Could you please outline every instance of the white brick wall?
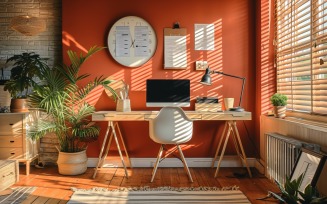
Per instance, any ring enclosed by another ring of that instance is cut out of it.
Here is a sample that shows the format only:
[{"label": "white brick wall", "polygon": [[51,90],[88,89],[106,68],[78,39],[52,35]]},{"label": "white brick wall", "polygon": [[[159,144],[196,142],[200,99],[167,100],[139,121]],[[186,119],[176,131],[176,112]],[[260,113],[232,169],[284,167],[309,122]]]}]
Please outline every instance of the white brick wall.
[{"label": "white brick wall", "polygon": [[[10,65],[6,64],[5,63],[8,58],[15,54],[19,54],[23,52],[30,52],[34,51],[42,57],[49,58],[48,64],[51,68],[54,64],[62,61],[61,31],[61,0],[0,0],[0,70],[0,79],[3,72],[5,76],[9,77],[10,73]],[[31,15],[43,18],[46,22],[46,31],[35,36],[25,36],[13,30],[9,26],[12,17],[19,15]]]},{"label": "white brick wall", "polygon": [[[42,57],[49,58],[48,65],[53,68],[54,63],[61,63],[62,59],[61,32],[61,0],[0,0],[0,80],[3,72],[6,77],[10,77],[10,65],[6,64],[5,63],[8,58],[15,54],[20,54],[23,52],[29,52],[34,51]],[[46,22],[46,31],[36,36],[25,36],[9,28],[11,18],[20,15],[31,15],[43,18]],[[43,162],[55,162],[58,154],[54,147],[57,145],[56,137],[47,136],[41,141],[40,156],[40,160]]]}]

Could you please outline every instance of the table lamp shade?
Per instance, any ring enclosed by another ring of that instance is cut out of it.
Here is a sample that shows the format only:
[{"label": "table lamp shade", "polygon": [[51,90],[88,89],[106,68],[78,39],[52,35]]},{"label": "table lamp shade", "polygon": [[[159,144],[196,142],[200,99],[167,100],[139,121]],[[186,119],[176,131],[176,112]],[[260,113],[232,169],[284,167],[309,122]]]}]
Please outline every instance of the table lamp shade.
[{"label": "table lamp shade", "polygon": [[200,82],[201,83],[205,85],[211,85],[211,81],[210,70],[211,69],[207,68],[205,73],[202,78]]},{"label": "table lamp shade", "polygon": [[20,33],[27,36],[34,36],[40,33],[45,31],[46,27],[46,24],[44,20],[40,18],[27,15],[19,15],[21,16],[16,16],[11,20],[10,27]]}]

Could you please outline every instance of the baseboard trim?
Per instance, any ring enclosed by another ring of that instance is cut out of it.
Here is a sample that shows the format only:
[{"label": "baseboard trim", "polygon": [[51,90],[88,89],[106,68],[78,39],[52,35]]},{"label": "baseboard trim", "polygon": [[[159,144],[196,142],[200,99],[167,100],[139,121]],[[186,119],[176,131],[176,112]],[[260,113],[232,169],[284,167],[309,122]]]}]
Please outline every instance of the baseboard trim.
[{"label": "baseboard trim", "polygon": [[[211,163],[213,159],[214,158],[186,158],[187,163],[189,167],[211,167]],[[156,160],[156,158],[131,158],[132,167],[152,167]],[[223,161],[222,159],[221,167],[241,167],[243,166],[241,161],[240,160],[237,156],[224,156]],[[166,158],[160,163],[160,167],[183,167],[182,163],[179,159],[175,158]],[[109,157],[104,163],[103,167],[122,167],[122,165],[121,161],[119,157]],[[88,167],[94,167],[96,166],[98,162],[98,158],[88,158]],[[251,167],[256,167],[257,162],[255,158],[247,158],[247,162],[250,168]],[[217,166],[217,160],[214,165]]]}]

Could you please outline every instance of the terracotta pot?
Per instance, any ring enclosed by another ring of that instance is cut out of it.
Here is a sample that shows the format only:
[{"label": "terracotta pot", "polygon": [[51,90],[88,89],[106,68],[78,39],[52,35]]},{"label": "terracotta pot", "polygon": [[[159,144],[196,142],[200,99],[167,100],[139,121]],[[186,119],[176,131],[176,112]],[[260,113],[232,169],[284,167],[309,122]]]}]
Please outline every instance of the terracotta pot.
[{"label": "terracotta pot", "polygon": [[59,173],[63,175],[77,175],[85,173],[85,172],[87,169],[87,159],[86,150],[83,151],[74,153],[60,152],[59,153],[58,159],[57,161]]},{"label": "terracotta pot", "polygon": [[274,106],[274,116],[277,118],[285,118],[286,116],[286,106]]},{"label": "terracotta pot", "polygon": [[27,99],[23,99],[19,98],[21,99],[11,99],[10,110],[10,111],[14,113],[21,112],[27,112],[29,111],[27,105]]}]

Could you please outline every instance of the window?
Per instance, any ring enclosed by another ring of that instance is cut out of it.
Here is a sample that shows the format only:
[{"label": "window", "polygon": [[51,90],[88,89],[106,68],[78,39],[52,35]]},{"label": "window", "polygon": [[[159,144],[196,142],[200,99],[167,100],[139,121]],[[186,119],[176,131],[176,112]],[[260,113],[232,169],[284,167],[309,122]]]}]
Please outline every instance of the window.
[{"label": "window", "polygon": [[275,40],[276,54],[277,76],[277,91],[288,96],[288,102],[287,109],[293,111],[322,114],[327,114],[327,0],[275,0]]}]

